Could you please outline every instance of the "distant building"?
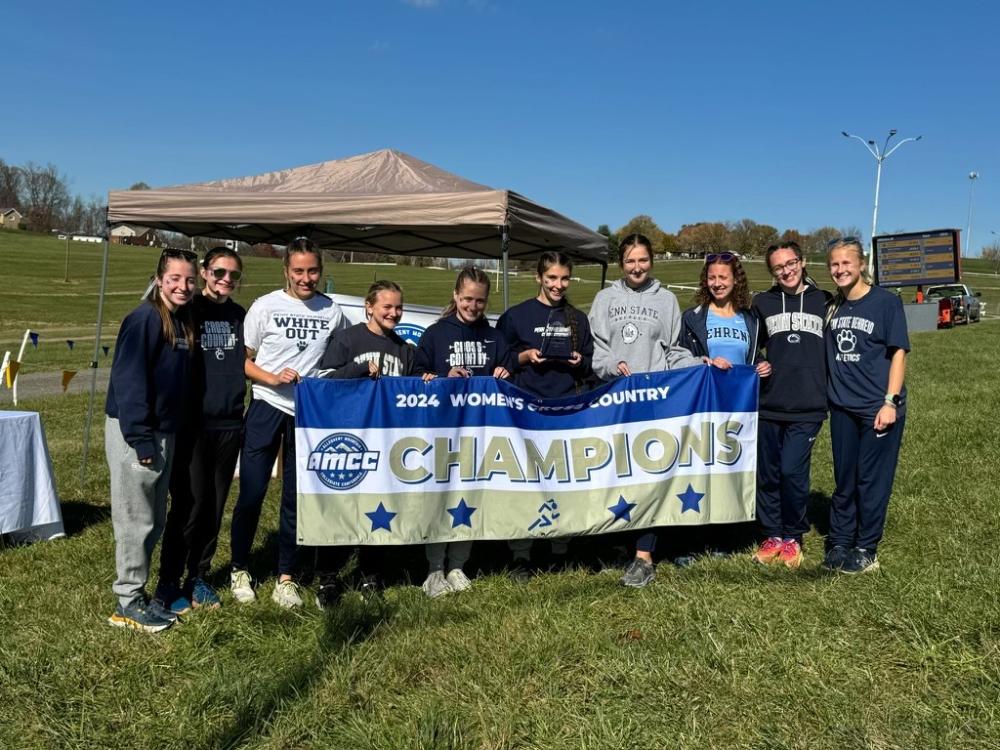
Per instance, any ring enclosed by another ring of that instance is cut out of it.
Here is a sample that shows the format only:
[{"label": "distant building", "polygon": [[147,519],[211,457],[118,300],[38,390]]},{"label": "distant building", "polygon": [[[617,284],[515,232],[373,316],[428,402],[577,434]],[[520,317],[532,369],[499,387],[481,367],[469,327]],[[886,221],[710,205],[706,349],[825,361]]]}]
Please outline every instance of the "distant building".
[{"label": "distant building", "polygon": [[160,239],[155,230],[139,226],[121,225],[111,229],[111,242],[116,244],[138,246],[153,246],[158,247],[162,245]]},{"label": "distant building", "polygon": [[72,235],[71,240],[78,242],[99,243],[103,241],[103,238],[98,236],[82,235]]},{"label": "distant building", "polygon": [[0,210],[0,226],[9,229],[18,229],[23,219],[23,215],[15,208],[5,208]]}]

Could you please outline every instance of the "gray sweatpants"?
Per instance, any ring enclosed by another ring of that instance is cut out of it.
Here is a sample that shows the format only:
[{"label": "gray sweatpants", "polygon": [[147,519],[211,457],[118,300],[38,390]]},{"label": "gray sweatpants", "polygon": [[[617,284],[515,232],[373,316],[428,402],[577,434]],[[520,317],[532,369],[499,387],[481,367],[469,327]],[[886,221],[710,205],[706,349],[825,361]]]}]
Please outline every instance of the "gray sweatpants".
[{"label": "gray sweatpants", "polygon": [[425,551],[429,566],[429,572],[443,571],[445,567],[445,558],[448,557],[448,570],[456,569],[462,569],[469,559],[471,553],[472,541],[457,541],[459,542],[435,543],[429,543],[425,545]]},{"label": "gray sweatpants", "polygon": [[164,529],[167,511],[167,500],[170,472],[174,450],[174,434],[153,433],[158,450],[151,464],[141,465],[134,450],[124,441],[118,419],[107,417],[105,427],[105,447],[110,476],[112,520],[115,540],[116,576],[112,589],[122,607],[126,607],[144,596],[153,550]]}]

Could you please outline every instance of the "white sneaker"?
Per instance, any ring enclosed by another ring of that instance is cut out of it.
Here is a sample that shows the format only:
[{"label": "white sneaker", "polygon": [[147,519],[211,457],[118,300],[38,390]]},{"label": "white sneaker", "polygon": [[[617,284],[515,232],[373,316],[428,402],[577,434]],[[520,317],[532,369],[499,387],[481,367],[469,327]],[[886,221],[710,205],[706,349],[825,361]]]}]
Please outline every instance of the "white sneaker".
[{"label": "white sneaker", "polygon": [[437,598],[452,592],[453,590],[442,570],[430,572],[422,585],[422,589],[427,596],[431,598]]},{"label": "white sneaker", "polygon": [[472,585],[471,581],[460,568],[456,568],[449,571],[446,577],[447,582],[453,591],[460,592],[468,590]]},{"label": "white sneaker", "polygon": [[237,602],[244,603],[249,603],[254,601],[256,597],[249,572],[245,570],[235,570],[231,572],[230,581],[231,591]]},{"label": "white sneaker", "polygon": [[279,581],[275,586],[272,596],[272,600],[280,606],[288,609],[299,607],[303,605],[303,601],[298,584],[294,580],[290,580]]}]

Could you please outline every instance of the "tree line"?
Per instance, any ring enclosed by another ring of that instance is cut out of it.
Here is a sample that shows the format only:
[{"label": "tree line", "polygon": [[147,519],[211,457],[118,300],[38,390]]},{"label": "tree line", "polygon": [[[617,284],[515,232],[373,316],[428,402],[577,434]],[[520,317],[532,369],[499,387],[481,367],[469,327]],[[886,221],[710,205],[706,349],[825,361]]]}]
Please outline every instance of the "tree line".
[{"label": "tree line", "polygon": [[40,165],[30,160],[21,166],[10,164],[0,157],[0,210],[14,208],[22,215],[24,228],[39,232],[48,232],[55,229],[71,233],[101,235],[105,232],[106,215],[105,202],[97,196],[85,199],[78,195],[70,195],[67,178],[52,164]]}]

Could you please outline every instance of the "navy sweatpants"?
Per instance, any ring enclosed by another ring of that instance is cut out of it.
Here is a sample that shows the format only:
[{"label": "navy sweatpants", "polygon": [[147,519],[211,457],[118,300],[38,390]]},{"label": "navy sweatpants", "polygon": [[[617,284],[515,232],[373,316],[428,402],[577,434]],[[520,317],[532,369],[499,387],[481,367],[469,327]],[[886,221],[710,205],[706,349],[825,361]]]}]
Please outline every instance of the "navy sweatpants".
[{"label": "navy sweatpants", "polygon": [[830,424],[836,488],[831,501],[830,529],[827,541],[828,548],[834,546],[857,547],[875,552],[882,537],[905,423],[905,414],[898,416],[896,422],[886,431],[877,434],[873,428],[873,418],[865,418],[844,410],[831,407]]},{"label": "navy sweatpants", "polygon": [[283,445],[283,467],[279,522],[279,548],[278,575],[295,575],[298,550],[296,532],[296,482],[294,417],[283,412],[260,400],[253,399],[248,407],[244,424],[244,434],[240,463],[240,481],[238,498],[233,511],[231,530],[232,564],[234,569],[246,569],[270,478],[271,471],[279,449]]},{"label": "navy sweatpants", "polygon": [[816,436],[823,422],[785,422],[760,419],[758,423],[758,452],[756,506],[758,521],[764,536],[795,540],[800,543],[809,526],[806,516],[810,481],[811,453]]}]

